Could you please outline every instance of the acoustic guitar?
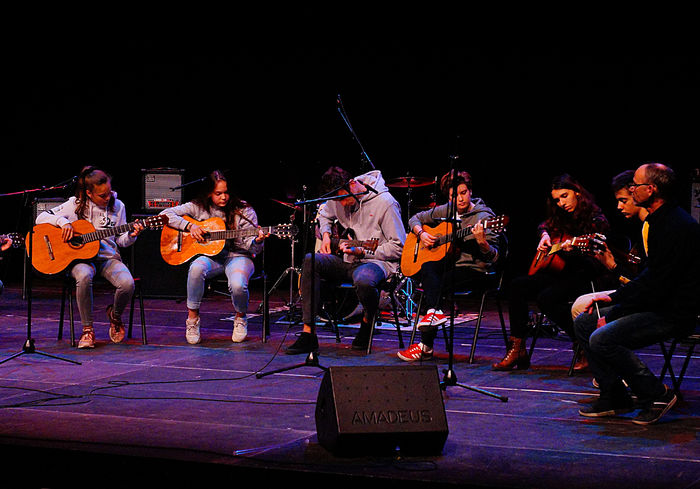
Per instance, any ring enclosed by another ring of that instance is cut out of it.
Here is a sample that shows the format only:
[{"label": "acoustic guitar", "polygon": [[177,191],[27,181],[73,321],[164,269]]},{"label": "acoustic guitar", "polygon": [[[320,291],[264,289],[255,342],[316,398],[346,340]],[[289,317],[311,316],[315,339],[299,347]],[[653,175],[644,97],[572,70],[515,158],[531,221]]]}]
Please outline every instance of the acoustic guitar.
[{"label": "acoustic guitar", "polygon": [[[441,260],[451,252],[453,243],[457,240],[463,240],[472,237],[472,226],[461,228],[453,232],[453,225],[448,222],[443,222],[434,227],[423,225],[423,229],[430,234],[438,238],[433,246],[427,247],[423,244],[415,233],[411,232],[407,235],[401,258],[401,271],[404,276],[410,277],[418,273],[424,263]],[[503,232],[509,221],[509,217],[504,215],[482,221],[485,230],[491,230],[497,233]]]},{"label": "acoustic guitar", "polygon": [[[223,250],[226,240],[247,237],[258,236],[258,228],[228,230],[223,219],[214,217],[202,221],[198,221],[188,216],[183,216],[184,219],[193,224],[197,224],[204,229],[205,242],[199,243],[189,232],[176,229],[169,226],[162,227],[160,246],[161,255],[166,263],[173,265],[180,265],[199,255],[214,256]],[[298,230],[296,226],[289,224],[281,224],[276,226],[262,227],[263,233],[285,238],[296,236]]]},{"label": "acoustic guitar", "polygon": [[565,265],[565,260],[558,254],[563,248],[564,243],[569,239],[572,246],[580,251],[585,252],[596,253],[604,251],[605,235],[594,233],[575,237],[571,237],[565,234],[559,236],[552,239],[552,247],[547,251],[538,251],[533,260],[528,271],[528,275],[532,275],[542,270],[546,270],[557,273],[562,271]]},{"label": "acoustic guitar", "polygon": [[74,230],[74,237],[65,243],[62,237],[62,229],[51,224],[41,224],[34,226],[33,231],[27,234],[26,241],[30,242],[30,233],[34,233],[31,237],[31,253],[32,265],[37,271],[49,275],[57,274],[64,270],[73,262],[77,260],[89,260],[95,257],[100,249],[99,240],[132,231],[135,224],[140,223],[146,229],[157,229],[167,224],[168,220],[167,216],[157,215],[118,226],[98,230],[87,220],[76,220],[71,223]]}]

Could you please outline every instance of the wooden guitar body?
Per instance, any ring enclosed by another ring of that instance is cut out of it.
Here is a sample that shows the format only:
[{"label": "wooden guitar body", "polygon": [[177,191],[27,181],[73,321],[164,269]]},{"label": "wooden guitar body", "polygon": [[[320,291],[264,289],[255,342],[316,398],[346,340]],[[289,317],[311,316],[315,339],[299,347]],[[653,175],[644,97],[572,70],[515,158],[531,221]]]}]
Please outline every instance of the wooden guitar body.
[{"label": "wooden guitar body", "polygon": [[547,270],[553,273],[558,273],[562,271],[565,265],[564,259],[556,253],[551,253],[544,251],[538,251],[531,264],[528,271],[528,275],[533,275],[541,270]]},{"label": "wooden guitar body", "polygon": [[[164,226],[161,232],[160,248],[162,256],[166,263],[173,265],[180,265],[188,261],[198,255],[215,256],[221,252],[225,245],[225,240],[214,240],[201,243],[194,239],[189,232],[178,230],[169,226]],[[224,220],[217,217],[212,217],[203,221],[198,221],[188,216],[181,216],[186,220],[193,224],[197,224],[209,233],[217,231],[226,231],[226,226]]]},{"label": "wooden guitar body", "polygon": [[[451,250],[452,245],[449,243],[443,245],[437,244],[433,247],[425,247],[415,233],[412,232],[407,235],[402,254],[400,263],[402,272],[404,276],[410,277],[418,273],[425,262],[438,261],[446,257]],[[443,222],[434,227],[423,225],[423,229],[430,234],[437,237],[443,237],[449,235],[452,231],[452,224],[447,222]]]},{"label": "wooden guitar body", "polygon": [[164,225],[161,233],[160,252],[165,262],[171,265],[181,265],[197,255],[214,256],[220,253],[223,249],[227,240],[248,237],[255,237],[260,232],[283,238],[292,238],[298,231],[295,225],[289,224],[281,224],[274,226],[255,228],[233,229],[235,230],[226,229],[225,221],[217,217],[212,217],[203,221],[198,221],[188,216],[181,216],[186,220],[203,228],[206,240],[200,243],[188,232],[179,230]]},{"label": "wooden guitar body", "polygon": [[71,223],[73,227],[75,235],[73,239],[67,242],[63,241],[61,228],[48,224],[40,224],[33,227],[33,237],[28,233],[25,239],[26,243],[32,242],[31,253],[32,264],[37,271],[49,275],[57,274],[67,268],[73,261],[93,259],[99,251],[100,243],[96,241],[83,243],[78,239],[81,235],[94,232],[95,228],[91,223],[85,220],[78,220]]}]

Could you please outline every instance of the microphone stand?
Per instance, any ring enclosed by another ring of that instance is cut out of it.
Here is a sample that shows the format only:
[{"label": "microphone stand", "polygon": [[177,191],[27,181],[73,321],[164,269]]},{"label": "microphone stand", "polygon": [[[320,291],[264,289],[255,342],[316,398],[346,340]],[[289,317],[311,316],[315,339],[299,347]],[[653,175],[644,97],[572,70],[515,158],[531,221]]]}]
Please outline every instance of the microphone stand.
[{"label": "microphone stand", "polygon": [[[27,333],[25,342],[23,345],[22,350],[1,361],[0,364],[2,364],[26,354],[35,354],[79,365],[82,363],[80,362],[40,351],[35,349],[35,342],[32,336],[32,265],[34,228],[34,223],[31,222],[26,243],[28,258],[25,262],[26,292],[27,308]],[[25,208],[32,208],[36,199],[32,199],[30,205],[27,196],[34,193],[65,189],[74,182],[76,177],[70,179],[48,188],[45,187],[8,194],[0,194],[0,197],[11,195],[25,195]]]},{"label": "microphone stand", "polygon": [[[507,402],[509,398],[475,387],[466,385],[459,383],[453,367],[454,363],[454,318],[456,310],[455,292],[456,259],[450,264],[445,261],[445,271],[451,266],[450,303],[450,330],[448,342],[448,368],[443,370],[444,376],[440,385],[441,389],[446,391],[448,386],[456,386],[499,399],[503,402]],[[451,156],[451,165],[450,172],[452,176],[452,196],[449,203],[447,222],[452,223],[452,230],[448,241],[450,250],[454,250],[456,245],[455,240],[456,233],[455,229],[459,221],[457,219],[457,186],[456,170],[454,167],[454,162],[457,156]],[[447,260],[451,260],[448,254]]]},{"label": "microphone stand", "polygon": [[[296,205],[302,206],[303,210],[303,219],[304,239],[303,248],[308,250],[308,245],[311,241],[310,236],[313,232],[315,221],[309,219],[308,205],[320,204],[330,200],[341,200],[350,197],[356,198],[367,194],[371,191],[368,190],[360,193],[352,193],[330,196],[326,196],[314,199],[303,201],[297,201]],[[329,369],[319,364],[318,353],[312,351],[307,356],[304,362],[290,366],[266,372],[257,373],[255,377],[259,379],[274,374],[288,371],[307,366],[315,367],[325,371]],[[309,299],[311,302],[311,310],[314,315],[314,322],[316,309],[315,299],[316,284],[312,283],[311,292]],[[309,274],[315,282],[315,266],[316,252],[312,249]],[[346,186],[340,186],[341,189]]]},{"label": "microphone stand", "polygon": [[361,149],[361,159],[364,163],[368,164],[373,171],[375,167],[364,148],[356,134],[352,126],[346,113],[341,99],[340,94],[338,94],[337,97],[338,112],[348,128],[353,138]]}]

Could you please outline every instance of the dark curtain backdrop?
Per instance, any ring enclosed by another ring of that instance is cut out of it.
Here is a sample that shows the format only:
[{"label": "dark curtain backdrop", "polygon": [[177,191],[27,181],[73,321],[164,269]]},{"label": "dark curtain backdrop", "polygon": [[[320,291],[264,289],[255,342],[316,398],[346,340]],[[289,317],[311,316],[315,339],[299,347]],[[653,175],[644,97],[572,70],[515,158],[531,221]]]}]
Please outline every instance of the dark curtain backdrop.
[{"label": "dark curtain backdrop", "polygon": [[[448,170],[452,161],[473,174],[474,192],[499,213],[511,216],[512,273],[525,271],[536,243],[535,228],[542,218],[551,177],[567,171],[589,188],[616,227],[630,226],[617,216],[609,182],[614,175],[648,161],[662,161],[675,168],[680,178],[679,199],[684,206],[690,206],[690,184],[698,164],[698,55],[686,45],[630,42],[619,43],[498,41],[495,37],[468,38],[457,35],[444,42],[409,36],[387,36],[382,40],[325,24],[321,32],[309,28],[316,18],[302,15],[302,22],[264,25],[253,34],[239,35],[246,18],[238,18],[226,29],[182,23],[164,28],[106,28],[100,23],[68,28],[49,22],[4,34],[5,134],[1,155],[4,177],[0,183],[0,194],[50,186],[73,176],[87,163],[102,166],[114,176],[113,185],[132,214],[141,211],[141,168],[184,168],[186,181],[198,179],[214,168],[228,169],[233,190],[255,207],[264,226],[289,221],[290,211],[272,199],[290,202],[303,196],[316,197],[318,177],[332,163],[358,174],[369,169],[359,145],[339,112],[338,95],[356,135],[373,163],[389,180],[409,174],[432,179]],[[23,195],[0,199],[1,232],[29,229]],[[274,276],[288,265],[288,242],[270,240],[268,270]],[[10,254],[0,270],[5,281],[17,278],[20,268]],[[431,203],[431,186],[413,191],[415,208]],[[398,188],[392,191],[405,209],[406,191]],[[56,191],[49,196],[68,196]]]}]

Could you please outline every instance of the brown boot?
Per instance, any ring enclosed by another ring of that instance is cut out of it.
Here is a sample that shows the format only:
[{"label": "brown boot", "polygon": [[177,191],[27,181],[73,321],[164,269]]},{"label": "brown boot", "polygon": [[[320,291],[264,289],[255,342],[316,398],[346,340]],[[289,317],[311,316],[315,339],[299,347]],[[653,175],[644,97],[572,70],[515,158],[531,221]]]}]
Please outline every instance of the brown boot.
[{"label": "brown boot", "polygon": [[525,339],[519,338],[511,337],[509,341],[509,348],[505,356],[501,362],[492,365],[492,370],[504,371],[508,371],[517,367],[520,370],[528,369],[530,365],[530,361],[528,353],[525,346]]}]

